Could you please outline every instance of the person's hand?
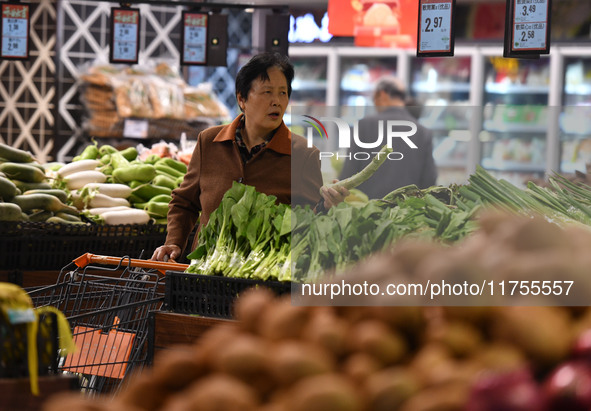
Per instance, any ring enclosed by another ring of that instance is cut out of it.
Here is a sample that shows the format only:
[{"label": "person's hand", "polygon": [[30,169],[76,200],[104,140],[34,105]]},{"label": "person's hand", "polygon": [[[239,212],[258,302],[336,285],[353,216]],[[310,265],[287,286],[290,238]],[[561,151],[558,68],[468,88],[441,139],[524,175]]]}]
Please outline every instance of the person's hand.
[{"label": "person's hand", "polygon": [[151,259],[158,261],[170,261],[174,262],[181,254],[181,250],[179,246],[173,245],[162,245],[155,250]]},{"label": "person's hand", "polygon": [[[324,208],[327,210],[334,206],[338,205],[340,203],[350,194],[348,189],[344,187],[334,187],[322,186],[320,190],[322,196],[324,200]],[[333,183],[340,181],[335,179]]]}]

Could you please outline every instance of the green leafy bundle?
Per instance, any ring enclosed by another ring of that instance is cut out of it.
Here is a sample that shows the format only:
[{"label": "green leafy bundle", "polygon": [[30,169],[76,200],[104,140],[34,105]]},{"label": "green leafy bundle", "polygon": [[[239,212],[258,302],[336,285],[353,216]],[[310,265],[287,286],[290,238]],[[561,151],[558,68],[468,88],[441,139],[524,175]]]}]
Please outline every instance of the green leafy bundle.
[{"label": "green leafy bundle", "polygon": [[200,231],[198,247],[187,257],[192,260],[187,272],[210,275],[220,274],[224,276],[268,280],[291,281],[291,251],[290,247],[291,219],[291,211],[289,206],[284,204],[276,204],[276,197],[257,192],[254,187],[235,182],[225,194],[219,206],[210,216],[209,223]]}]

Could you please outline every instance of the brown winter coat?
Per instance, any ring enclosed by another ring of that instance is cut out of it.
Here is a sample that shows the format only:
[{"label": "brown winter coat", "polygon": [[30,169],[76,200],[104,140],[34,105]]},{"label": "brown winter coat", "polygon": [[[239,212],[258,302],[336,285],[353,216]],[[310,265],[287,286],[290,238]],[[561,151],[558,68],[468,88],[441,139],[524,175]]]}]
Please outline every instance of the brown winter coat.
[{"label": "brown winter coat", "polygon": [[[322,184],[319,155],[317,148],[307,148],[307,142],[303,137],[293,134],[283,122],[272,139],[265,148],[245,164],[242,163],[235,139],[236,129],[240,121],[241,114],[229,125],[211,127],[200,133],[188,167],[188,171],[181,186],[173,191],[167,219],[168,223],[166,244],[185,248],[190,233],[194,227],[201,211],[199,222],[200,226],[207,224],[210,214],[218,207],[224,194],[235,181],[254,186],[257,191],[270,195],[275,195],[280,203],[305,205],[309,204],[313,207],[320,199],[319,189]],[[196,237],[192,242],[191,251],[196,245]]]}]

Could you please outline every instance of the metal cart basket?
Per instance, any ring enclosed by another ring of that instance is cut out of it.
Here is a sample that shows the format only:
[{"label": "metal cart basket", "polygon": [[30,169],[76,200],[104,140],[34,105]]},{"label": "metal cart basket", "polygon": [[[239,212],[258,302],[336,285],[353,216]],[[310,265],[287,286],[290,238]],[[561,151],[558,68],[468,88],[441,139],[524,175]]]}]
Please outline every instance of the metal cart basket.
[{"label": "metal cart basket", "polygon": [[172,269],[183,269],[186,265],[117,257],[100,256],[86,253],[61,270],[56,284],[28,291],[36,307],[51,305],[62,311],[68,320],[78,351],[59,360],[58,371],[79,375],[81,390],[91,395],[99,393],[115,393],[121,388],[130,372],[142,369],[147,359],[147,321],[149,312],[160,309],[164,299],[164,271]]}]

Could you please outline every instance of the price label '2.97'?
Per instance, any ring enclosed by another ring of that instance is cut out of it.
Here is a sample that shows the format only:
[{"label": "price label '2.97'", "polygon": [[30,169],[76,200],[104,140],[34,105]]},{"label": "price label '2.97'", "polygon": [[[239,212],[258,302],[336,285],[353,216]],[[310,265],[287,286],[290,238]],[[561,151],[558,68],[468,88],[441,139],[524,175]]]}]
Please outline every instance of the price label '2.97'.
[{"label": "price label '2.97'", "polygon": [[419,0],[419,20],[417,42],[417,56],[453,56],[454,42],[453,17],[455,6],[455,0]]},{"label": "price label '2.97'", "polygon": [[127,8],[111,8],[111,36],[110,59],[111,63],[123,63],[134,64],[138,62],[139,48],[140,17],[139,10]]},{"label": "price label '2.97'", "polygon": [[27,59],[29,56],[29,22],[30,12],[29,5],[14,3],[2,3],[1,10],[1,31],[2,35],[1,46],[1,53],[0,57],[6,59]]},{"label": "price label '2.97'", "polygon": [[183,12],[183,33],[181,41],[182,47],[181,64],[190,65],[205,65],[207,61],[208,15],[204,13],[187,12]]}]

